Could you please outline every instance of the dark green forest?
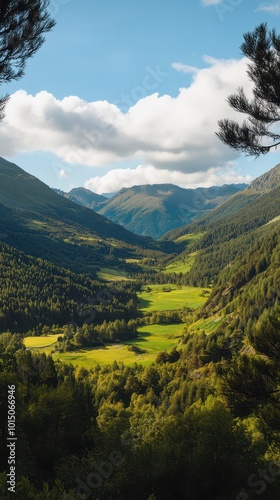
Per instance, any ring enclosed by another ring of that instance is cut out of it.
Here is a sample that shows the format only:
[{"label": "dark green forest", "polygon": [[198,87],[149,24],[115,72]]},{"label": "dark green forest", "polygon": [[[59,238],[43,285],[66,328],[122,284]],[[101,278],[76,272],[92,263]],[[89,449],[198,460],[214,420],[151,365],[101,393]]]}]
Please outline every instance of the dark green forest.
[{"label": "dark green forest", "polygon": [[80,326],[87,321],[94,319],[96,324],[101,324],[104,320],[113,321],[119,319],[128,320],[137,316],[137,301],[135,291],[135,285],[121,283],[112,285],[106,285],[93,280],[88,276],[75,274],[67,269],[59,268],[44,260],[32,257],[0,242],[0,293],[1,297],[0,306],[0,331],[10,330],[12,332],[38,334],[48,331],[47,327],[54,325],[61,326],[71,323]]},{"label": "dark green forest", "polygon": [[[195,225],[191,225],[187,228],[187,232],[192,233],[203,233],[202,237],[195,241],[185,249],[186,255],[194,252],[198,252],[197,256],[188,276],[188,282],[196,286],[205,286],[216,281],[220,271],[226,266],[249,250],[253,245],[257,244],[262,234],[264,225],[269,223],[273,219],[278,217],[280,208],[280,188],[278,187],[264,193],[256,199],[251,199],[251,203],[232,214],[227,214],[227,205],[234,203],[234,199],[224,204],[225,215],[218,220],[215,220],[215,210],[212,215],[213,220],[203,220]],[[247,196],[246,190],[239,196]],[[172,233],[174,238],[178,237],[177,233]],[[239,206],[239,197],[237,206]]]}]

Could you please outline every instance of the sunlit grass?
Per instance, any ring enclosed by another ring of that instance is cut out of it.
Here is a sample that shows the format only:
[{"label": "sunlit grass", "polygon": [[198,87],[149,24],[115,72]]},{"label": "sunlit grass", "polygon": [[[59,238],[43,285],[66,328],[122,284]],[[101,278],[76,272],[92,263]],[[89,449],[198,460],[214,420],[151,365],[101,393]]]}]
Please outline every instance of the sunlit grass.
[{"label": "sunlit grass", "polygon": [[[54,352],[54,347],[57,340],[58,334],[38,337],[28,337],[24,339],[26,347],[31,349],[49,354],[51,353],[54,359],[80,367],[84,367],[88,369],[97,365],[105,365],[110,364],[115,361],[131,366],[137,363],[147,366],[154,362],[159,352],[164,350],[169,351],[176,347],[184,331],[185,323],[179,323],[175,324],[157,324],[141,326],[138,330],[138,338],[121,344],[112,344],[101,347],[91,348],[62,353]],[[145,313],[149,313],[156,310],[158,311],[182,309],[186,306],[195,309],[204,303],[207,299],[209,289],[183,286],[182,288],[177,288],[176,285],[149,285],[150,292],[144,291],[139,294],[141,310]],[[195,324],[195,329],[207,329],[206,320],[201,320]],[[137,347],[140,352],[136,353],[128,349],[132,345]],[[162,290],[170,288],[172,290],[168,292]],[[113,276],[120,272],[115,270]],[[208,328],[213,328],[209,323]],[[146,290],[148,285],[142,288]]]},{"label": "sunlit grass", "polygon": [[[183,286],[177,289],[176,285],[148,285],[144,287],[142,292],[138,294],[140,301],[140,308],[145,312],[171,310],[182,309],[187,307],[195,309],[202,305],[206,300],[210,290],[206,288]],[[172,291],[164,291],[164,287],[166,289],[170,288]],[[152,290],[147,293],[148,286]]]},{"label": "sunlit grass", "polygon": [[196,240],[200,238],[205,233],[189,233],[191,234],[186,234],[180,237],[175,240],[175,243],[180,243],[184,241],[185,242],[191,242]]},{"label": "sunlit grass", "polygon": [[48,347],[56,343],[57,339],[59,335],[58,334],[54,334],[52,335],[38,336],[34,336],[26,337],[24,340],[26,347],[31,348],[41,348]]},{"label": "sunlit grass", "polygon": [[195,254],[191,254],[187,256],[184,259],[178,260],[167,265],[163,271],[163,272],[168,273],[173,273],[173,272],[177,274],[181,273],[185,274],[185,273],[189,272],[194,262],[195,256]]},{"label": "sunlit grass", "polygon": [[[112,344],[101,347],[77,350],[73,352],[67,352],[63,353],[55,352],[52,353],[53,358],[62,362],[71,363],[75,366],[89,368],[93,367],[99,364],[104,365],[110,364],[115,361],[122,362],[126,365],[132,366],[136,363],[146,366],[154,362],[159,352],[163,350],[169,351],[177,345],[184,329],[184,324],[169,324],[167,325],[149,325],[139,328],[139,332],[137,340],[127,341],[121,344]],[[53,350],[53,346],[45,347],[38,344],[32,348],[48,354]],[[131,344],[144,351],[138,354],[128,349]],[[29,337],[24,340],[27,347],[31,347],[33,337]]]}]

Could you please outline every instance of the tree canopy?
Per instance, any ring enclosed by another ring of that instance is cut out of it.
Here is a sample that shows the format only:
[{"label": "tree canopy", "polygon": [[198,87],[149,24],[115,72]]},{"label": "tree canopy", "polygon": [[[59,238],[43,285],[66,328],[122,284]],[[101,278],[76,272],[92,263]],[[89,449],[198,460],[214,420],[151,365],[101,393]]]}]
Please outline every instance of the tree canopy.
[{"label": "tree canopy", "polygon": [[269,31],[266,23],[261,23],[254,31],[244,34],[244,41],[241,47],[241,51],[249,60],[247,73],[253,84],[253,98],[249,100],[242,87],[238,88],[236,94],[228,96],[228,102],[233,109],[248,116],[242,124],[230,119],[223,119],[219,121],[219,131],[217,135],[222,141],[233,149],[258,157],[261,154],[265,154],[280,144],[280,136],[275,125],[280,121],[280,37],[274,29]]},{"label": "tree canopy", "polygon": [[[27,60],[34,55],[44,42],[44,38],[43,34],[50,31],[55,24],[48,11],[49,0],[34,0],[31,2],[28,0],[0,0],[0,84],[7,83],[13,80],[17,80],[23,75]],[[5,106],[9,97],[10,96],[6,95],[0,98],[0,120],[3,119]]]}]

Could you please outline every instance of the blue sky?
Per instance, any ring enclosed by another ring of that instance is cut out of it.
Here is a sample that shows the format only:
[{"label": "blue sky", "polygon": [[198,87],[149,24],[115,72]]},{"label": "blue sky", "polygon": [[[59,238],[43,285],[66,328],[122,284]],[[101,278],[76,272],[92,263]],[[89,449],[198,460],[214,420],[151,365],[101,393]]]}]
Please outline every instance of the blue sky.
[{"label": "blue sky", "polygon": [[242,84],[249,94],[252,87],[246,75],[246,63],[240,51],[244,33],[252,30],[261,22],[266,21],[270,27],[280,31],[280,1],[218,0],[104,0],[51,0],[50,9],[57,22],[52,32],[47,35],[45,44],[27,64],[25,75],[21,80],[1,89],[2,93],[8,92],[12,95],[6,111],[6,117],[0,126],[1,156],[13,161],[51,186],[67,191],[74,187],[84,186],[98,193],[115,191],[123,187],[138,184],[171,182],[186,187],[248,181],[274,166],[280,160],[277,152],[257,159],[241,156],[225,147],[215,136],[218,118],[237,117],[226,103],[226,97]]}]

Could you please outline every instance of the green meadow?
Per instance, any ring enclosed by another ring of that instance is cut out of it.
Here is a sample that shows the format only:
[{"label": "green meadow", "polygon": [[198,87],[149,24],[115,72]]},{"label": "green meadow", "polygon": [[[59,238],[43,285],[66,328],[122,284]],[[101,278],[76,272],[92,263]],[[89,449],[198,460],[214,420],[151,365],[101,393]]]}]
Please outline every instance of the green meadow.
[{"label": "green meadow", "polygon": [[194,241],[202,237],[204,233],[189,233],[191,234],[186,234],[176,239],[175,242],[176,243],[186,242],[186,243]]},{"label": "green meadow", "polygon": [[163,271],[165,273],[173,273],[173,272],[177,274],[181,273],[185,274],[185,273],[189,272],[193,264],[195,256],[195,252],[185,257],[184,259],[178,260],[167,265]]},{"label": "green meadow", "polygon": [[[98,364],[102,365],[111,364],[113,361],[122,362],[126,365],[133,365],[136,363],[146,366],[154,362],[159,352],[163,350],[171,351],[177,345],[184,331],[185,323],[179,324],[155,324],[142,326],[138,330],[138,335],[137,339],[119,344],[108,344],[102,347],[77,350],[73,352],[59,353],[54,351],[54,348],[58,335],[52,335],[37,337],[26,337],[24,340],[26,347],[38,351],[45,352],[48,354],[52,353],[54,359],[58,359],[66,363],[71,363],[75,366],[82,367],[89,369]],[[149,313],[153,311],[158,311],[182,309],[186,307],[195,309],[202,305],[206,300],[210,289],[183,286],[179,288],[174,285],[149,285],[150,292],[147,292],[148,285],[146,285],[138,295],[140,302],[140,307],[143,313]],[[208,326],[201,323],[196,325],[196,330]],[[130,346],[136,346],[137,352],[130,350]],[[169,289],[171,291],[164,291],[164,288]]]},{"label": "green meadow", "polygon": [[[140,301],[140,307],[143,312],[160,311],[167,311],[186,308],[187,307],[195,309],[202,305],[206,300],[211,290],[206,288],[183,286],[179,288],[175,285],[156,285],[144,286],[142,292],[138,294]],[[170,291],[164,291],[164,289],[170,289]],[[145,291],[148,289],[152,291]]]},{"label": "green meadow", "polygon": [[137,347],[146,351],[147,352],[136,356],[140,359],[142,358],[151,362],[155,359],[156,355],[163,350],[170,350],[176,346],[184,331],[185,324],[181,323],[182,324],[165,324],[157,325],[159,324],[147,325],[139,328],[138,333],[139,331],[138,338],[132,343]]},{"label": "green meadow", "polygon": [[128,280],[126,272],[118,269],[112,269],[104,267],[105,268],[102,268],[96,273],[101,280],[106,281],[121,281],[125,280],[126,281]]},{"label": "green meadow", "polygon": [[27,348],[38,349],[50,352],[55,344],[57,340],[58,334],[53,334],[55,335],[34,336],[27,337],[23,340]]},{"label": "green meadow", "polygon": [[[109,344],[103,347],[83,349],[72,352],[61,353],[55,352],[52,353],[54,359],[58,359],[66,363],[71,363],[80,367],[90,368],[98,364],[102,365],[111,364],[113,361],[122,362],[127,365],[133,365],[137,363],[147,366],[155,360],[157,354],[163,350],[170,350],[176,346],[184,330],[184,324],[175,324],[173,325],[150,325],[139,328],[138,338],[132,342],[125,342],[121,344]],[[26,347],[49,354],[53,351],[58,335],[51,335],[47,337],[29,337],[25,338],[25,343]],[[139,353],[128,350],[131,345],[137,346]]]}]

